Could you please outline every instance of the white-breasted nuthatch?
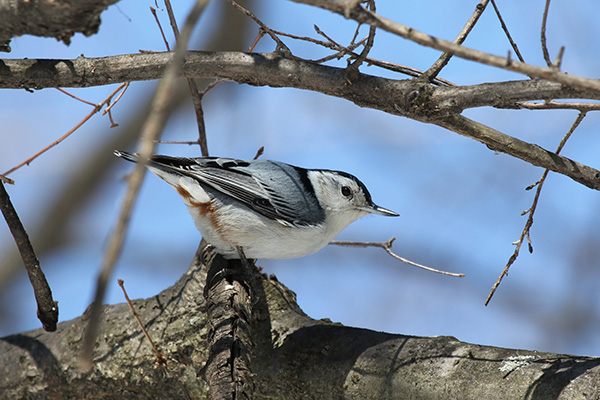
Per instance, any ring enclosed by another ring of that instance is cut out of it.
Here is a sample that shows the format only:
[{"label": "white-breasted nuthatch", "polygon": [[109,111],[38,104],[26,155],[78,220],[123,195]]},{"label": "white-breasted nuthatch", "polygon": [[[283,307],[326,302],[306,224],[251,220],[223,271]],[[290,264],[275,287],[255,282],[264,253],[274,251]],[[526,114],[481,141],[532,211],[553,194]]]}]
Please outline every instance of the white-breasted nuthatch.
[{"label": "white-breasted nuthatch", "polygon": [[[213,245],[216,252],[227,258],[240,258],[237,247],[241,248],[248,259],[300,257],[317,251],[326,245],[345,228],[360,217],[370,214],[389,216],[399,216],[394,212],[375,205],[365,185],[354,176],[344,172],[302,168],[275,161],[265,160],[241,160],[214,157],[184,158],[154,155],[149,161],[147,167],[155,174],[173,186],[181,196],[193,218],[198,229],[209,244]],[[129,161],[138,162],[138,155],[116,150],[115,155]]]}]

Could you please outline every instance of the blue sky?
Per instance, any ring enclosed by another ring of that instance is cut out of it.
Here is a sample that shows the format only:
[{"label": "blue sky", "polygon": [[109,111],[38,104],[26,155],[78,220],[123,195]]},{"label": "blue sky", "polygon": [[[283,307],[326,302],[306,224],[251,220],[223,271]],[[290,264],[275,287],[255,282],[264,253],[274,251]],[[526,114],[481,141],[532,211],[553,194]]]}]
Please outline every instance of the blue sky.
[{"label": "blue sky", "polygon": [[[273,273],[297,294],[299,304],[308,315],[363,328],[421,336],[450,335],[472,343],[586,355],[600,355],[598,273],[599,194],[564,177],[551,174],[545,184],[531,233],[535,253],[530,254],[524,249],[488,307],[482,304],[509,257],[526,221],[519,213],[530,207],[534,193],[523,189],[540,178],[543,170],[503,154],[494,153],[481,144],[437,127],[359,107],[347,101],[295,89],[256,87],[225,83],[206,95],[204,103],[210,154],[250,159],[261,145],[266,147],[264,157],[307,167],[343,170],[355,174],[367,185],[376,203],[401,213],[400,218],[368,217],[358,221],[339,235],[341,240],[384,241],[396,236],[395,252],[416,262],[468,275],[460,279],[433,274],[400,263],[378,249],[349,249],[329,246],[315,254],[297,259],[260,261],[266,273]],[[201,238],[176,191],[149,173],[138,200],[125,246],[107,295],[109,304],[124,301],[115,279],[123,278],[131,298],[149,297],[173,284],[186,269]],[[90,303],[98,270],[125,191],[124,178],[132,166],[116,158],[99,194],[69,225],[69,245],[40,257],[60,309],[61,321],[79,316]],[[67,132],[89,112],[89,108],[50,88],[35,92],[0,90],[0,110],[5,132],[0,150],[0,170],[5,171]],[[103,12],[100,33],[89,38],[77,34],[69,47],[50,39],[23,37],[13,39],[11,58],[75,58],[81,54],[93,57],[163,49],[162,40],[148,8],[155,3],[125,0]],[[55,198],[68,177],[108,135],[117,135],[106,117],[96,116],[68,140],[11,176],[18,184],[7,188],[27,228],[36,226],[48,200]],[[598,42],[583,39],[599,34],[595,19],[599,5],[589,0],[575,3],[552,2],[547,36],[552,57],[563,44],[566,48],[563,70],[594,79],[600,66]],[[554,150],[578,114],[574,111],[520,111],[483,108],[466,111],[464,115],[509,134]],[[453,39],[473,10],[475,1],[398,4],[381,0],[377,12],[396,21],[445,39]],[[350,41],[355,25],[338,16],[284,0],[253,10],[271,28],[314,37],[313,23],[342,44]],[[527,62],[544,65],[538,39],[544,1],[499,4],[509,28]],[[33,296],[23,271],[12,284],[4,287],[0,298],[12,324],[0,324],[0,335],[38,328]],[[440,53],[379,31],[370,56],[426,70]],[[591,112],[565,147],[563,155],[599,169],[596,135],[599,117]],[[461,85],[525,77],[454,58],[440,76]],[[490,7],[466,42],[466,46],[505,56],[510,48]],[[151,94],[156,82],[133,82],[112,114],[123,126]],[[191,103],[170,118],[163,139],[194,140],[197,131]],[[196,32],[194,49],[202,50],[201,38],[210,36],[222,2],[212,2]],[[91,102],[100,102],[115,86],[70,90]],[[327,54],[322,49],[284,39],[296,55],[314,58]],[[197,147],[164,144],[158,147],[159,154],[199,156]],[[5,225],[0,223],[0,255],[8,253],[14,245]],[[405,77],[363,65],[362,72],[401,79]],[[271,52],[275,45],[265,37],[255,51]],[[245,44],[252,43],[257,30],[252,25]],[[165,12],[158,14],[168,29]],[[187,10],[175,10],[182,17]]]}]

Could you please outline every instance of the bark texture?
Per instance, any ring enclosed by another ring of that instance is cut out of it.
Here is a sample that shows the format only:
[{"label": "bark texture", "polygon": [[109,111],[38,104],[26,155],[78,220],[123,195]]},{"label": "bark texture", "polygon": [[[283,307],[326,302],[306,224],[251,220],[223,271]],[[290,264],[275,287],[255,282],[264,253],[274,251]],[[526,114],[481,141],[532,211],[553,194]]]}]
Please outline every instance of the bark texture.
[{"label": "bark texture", "polygon": [[[215,395],[207,383],[212,380],[211,374],[231,368],[231,346],[214,347],[225,342],[211,340],[222,325],[215,324],[219,317],[232,310],[226,307],[215,313],[203,298],[206,269],[197,258],[189,270],[175,285],[149,299],[133,301],[148,330],[162,352],[169,357],[166,365],[159,365],[126,304],[104,306],[104,319],[95,350],[94,365],[90,371],[84,371],[77,364],[86,316],[58,324],[57,333],[50,333],[39,330],[0,338],[0,393],[4,399],[86,398],[185,399],[244,398],[239,393],[255,393],[246,397],[277,399],[600,399],[600,358],[561,355],[466,344],[452,337],[414,337],[347,327],[324,320],[313,320],[302,312],[295,301],[295,295],[275,279],[270,279],[255,272],[258,298],[249,304],[255,308],[246,330],[251,334],[251,344],[248,349],[250,371],[230,375],[252,380],[244,383],[252,388],[238,392],[239,397]],[[214,261],[227,268],[231,264],[217,256]],[[230,345],[236,337],[223,334],[222,339]],[[223,292],[249,289],[224,287]]]},{"label": "bark texture", "polygon": [[[100,15],[109,5],[119,0],[80,0],[76,1],[64,0],[5,0],[0,2],[0,44],[7,44],[11,38],[26,34],[44,37],[53,37],[68,45],[72,36],[77,32],[82,33],[87,36],[97,33],[101,22]],[[8,47],[4,47],[3,51],[10,51]]]}]

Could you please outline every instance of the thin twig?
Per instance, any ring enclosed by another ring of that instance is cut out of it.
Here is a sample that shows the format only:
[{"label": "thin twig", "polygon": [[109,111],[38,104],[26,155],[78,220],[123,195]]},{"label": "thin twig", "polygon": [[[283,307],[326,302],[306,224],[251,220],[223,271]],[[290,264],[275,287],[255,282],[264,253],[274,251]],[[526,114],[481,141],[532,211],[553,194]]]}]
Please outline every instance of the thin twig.
[{"label": "thin twig", "polygon": [[[532,253],[533,249],[530,236],[530,230],[533,223],[534,214],[536,210],[543,185],[550,170],[546,169],[543,173],[539,181],[527,187],[527,191],[537,186],[533,202],[531,207],[523,212],[522,215],[529,214],[524,228],[519,239],[513,243],[516,247],[514,252],[510,257],[505,267],[497,280],[494,284],[484,304],[487,306],[497,289],[503,278],[508,275],[509,270],[511,266],[517,259],[522,244],[525,238],[527,238],[529,252]],[[555,153],[559,154],[569,138],[585,117],[587,112],[582,110],[559,144]]]},{"label": "thin twig", "polygon": [[318,59],[311,61],[319,64],[333,59],[339,59],[347,54],[353,55],[355,58],[359,56],[351,52],[356,48],[368,40],[369,36],[366,37],[358,42],[355,42],[356,38],[353,38],[351,44],[347,47],[344,46],[338,43],[330,37],[324,32],[316,25],[314,25],[314,28],[317,33],[327,39],[327,42],[320,41],[314,40],[313,43],[322,44],[323,46],[338,51],[331,55]]},{"label": "thin twig", "polygon": [[[369,26],[369,32],[368,39],[361,52],[352,63],[349,64],[346,70],[347,78],[349,82],[353,82],[357,80],[359,76],[359,69],[360,65],[364,62],[368,55],[374,44],[374,39],[376,32],[376,26]],[[374,13],[376,12],[376,6],[374,0],[367,0],[367,5],[369,10]],[[351,43],[353,43],[356,38],[358,34],[359,25],[356,31]]]},{"label": "thin twig", "polygon": [[[295,39],[308,41],[338,51],[338,53],[319,59],[310,61],[317,63],[321,63],[334,58],[338,58],[342,55],[349,54],[356,58],[360,56],[352,50],[369,38],[367,37],[362,40],[347,47],[345,47],[333,40],[316,25],[313,26],[316,32],[327,39],[327,41],[320,41],[315,39],[290,35],[287,35],[288,36]],[[377,66],[381,68],[404,74],[409,76],[418,77],[422,76],[424,72],[414,68],[366,57],[365,60],[368,64]],[[438,85],[449,86],[456,86],[452,82],[439,78],[432,78],[431,83]],[[285,35],[285,33],[275,31],[279,34]]]},{"label": "thin twig", "polygon": [[215,80],[208,84],[206,86],[203,90],[199,92],[202,96],[206,95],[207,92],[211,90],[218,85],[227,81],[227,79],[215,79]]},{"label": "thin twig", "polygon": [[123,85],[123,89],[119,94],[115,100],[109,104],[105,110],[103,111],[102,115],[106,115],[108,112],[110,115],[111,110],[116,103],[120,100],[129,86],[130,82],[125,82]]},{"label": "thin twig", "polygon": [[5,176],[0,174],[0,181],[5,183],[8,184],[14,185],[15,181]]},{"label": "thin twig", "polygon": [[258,150],[253,159],[253,160],[257,160],[259,157],[263,155],[264,151],[264,146],[261,146]]},{"label": "thin twig", "polygon": [[[520,62],[507,60],[507,58],[475,50],[425,33],[408,26],[397,23],[382,16],[358,7],[352,10],[351,18],[356,21],[370,24],[386,31],[427,47],[433,48],[442,51],[450,52],[458,57],[507,70],[558,83],[582,90],[592,90],[600,93],[600,81],[596,79],[591,79],[565,73],[545,67],[540,67]],[[339,14],[344,15],[342,10],[336,7],[337,2],[314,2],[315,6],[326,9]]]},{"label": "thin twig", "polygon": [[340,46],[340,49],[335,53],[318,59],[310,60],[313,62],[319,64],[335,59],[339,60],[345,55],[350,55],[354,57],[354,58],[358,57],[358,54],[354,53],[353,54],[353,50],[363,44],[368,38],[367,37],[356,43],[353,43],[347,47]]},{"label": "thin twig", "polygon": [[112,109],[115,104],[120,100],[129,86],[130,82],[125,82],[125,85],[123,89],[112,103],[109,104],[102,114],[103,116],[107,114],[111,123],[110,128],[113,128],[118,126],[118,122],[117,124],[113,119],[112,114]]},{"label": "thin twig", "polygon": [[156,365],[162,365],[166,364],[167,359],[165,355],[161,352],[152,340],[140,318],[133,306],[133,304],[130,299],[124,286],[124,282],[122,279],[118,279],[118,284],[121,288],[123,292],[125,299],[138,323],[151,346],[157,358]]},{"label": "thin twig", "polygon": [[291,51],[271,29],[259,19],[251,12],[233,0],[229,0],[229,2],[232,6],[240,11],[255,21],[260,27],[260,29],[270,36],[274,40],[277,45],[277,51],[281,52],[288,57],[295,58],[295,56],[293,56]]},{"label": "thin twig", "polygon": [[560,70],[562,63],[563,58],[565,50],[565,46],[561,46],[559,50],[558,54],[554,62],[553,61],[553,66],[558,70]]},{"label": "thin twig", "polygon": [[[309,42],[337,51],[335,54],[311,61],[315,63],[322,63],[330,60],[334,58],[339,58],[341,54],[348,54],[358,58],[358,54],[352,51],[369,38],[366,37],[360,41],[349,46],[345,47],[333,40],[316,25],[314,25],[315,31],[327,39],[327,41],[323,41],[308,37],[294,35],[276,30],[272,30],[277,35],[289,37],[293,39]],[[421,76],[424,72],[418,69],[389,62],[375,59],[368,57],[365,60],[368,64],[392,71],[415,77]],[[438,85],[449,86],[457,86],[453,83],[442,78],[434,78],[431,83]]]},{"label": "thin twig", "polygon": [[151,6],[150,7],[151,12],[154,17],[159,29],[164,42],[168,52],[169,50],[170,52],[170,47],[163,30],[160,22],[157,15],[156,10],[156,9]]},{"label": "thin twig", "polygon": [[[273,33],[277,34],[279,36],[283,36],[288,37],[292,39],[303,41],[319,45],[323,47],[329,48],[334,50],[338,50],[338,46],[329,41],[323,41],[309,37],[301,36],[296,35],[272,29]],[[318,33],[320,30],[317,25],[314,25],[314,28]]]},{"label": "thin twig", "polygon": [[108,280],[121,253],[122,247],[133,205],[139,191],[146,168],[146,164],[156,145],[155,141],[165,127],[168,114],[169,104],[173,94],[172,86],[185,59],[185,54],[191,33],[197,21],[209,0],[195,2],[194,6],[188,15],[181,34],[177,42],[175,52],[172,60],[159,83],[151,103],[149,115],[142,128],[140,140],[141,144],[140,160],[129,179],[128,189],[124,200],[116,227],[110,239],[103,261],[101,271],[97,279],[96,291],[90,312],[89,320],[83,341],[81,360],[83,366],[89,369],[92,364],[92,355],[100,323],[100,314]]},{"label": "thin twig", "polygon": [[400,256],[395,253],[391,250],[392,245],[396,238],[392,237],[389,241],[385,242],[363,242],[341,241],[333,241],[328,244],[350,247],[375,247],[382,248],[389,254],[393,257],[407,264],[411,265],[433,272],[441,274],[446,275],[457,277],[463,277],[466,275],[463,273],[454,273],[440,270],[436,269],[416,263]]},{"label": "thin twig", "polygon": [[[422,76],[424,72],[415,68],[405,66],[385,61],[374,59],[367,57],[366,60],[369,64],[373,65],[396,72],[404,74],[409,76],[418,77]],[[447,80],[438,77],[434,77],[430,82],[431,83],[440,86],[456,86],[455,84]]]},{"label": "thin twig", "polygon": [[[208,156],[209,154],[207,142],[206,127],[204,119],[204,114],[202,104],[202,96],[199,92],[196,82],[193,78],[187,78],[187,80],[193,102],[198,128],[198,143],[200,147],[202,156]],[[178,41],[179,35],[179,31],[170,0],[165,0],[166,8],[175,37]]]},{"label": "thin twig", "polygon": [[517,45],[512,38],[504,21],[496,4],[495,0],[491,0],[494,9],[496,13],[501,24],[501,26],[507,37],[520,62],[525,63],[525,62],[519,50]]},{"label": "thin twig", "polygon": [[33,288],[38,308],[37,313],[38,318],[42,323],[44,330],[52,332],[56,331],[58,318],[58,303],[53,300],[52,293],[49,285],[43,272],[28,235],[23,226],[16,211],[13,206],[2,182],[0,182],[0,209],[5,219],[18,248],[28,274],[29,279]]},{"label": "thin twig", "polygon": [[3,175],[8,175],[25,165],[28,165],[38,157],[55,146],[59,144],[67,138],[79,128],[86,122],[95,114],[101,110],[103,106],[107,104],[112,98],[116,93],[127,86],[127,83],[123,83],[116,88],[109,96],[100,103],[96,104],[90,103],[80,99],[62,90],[61,91],[75,98],[88,104],[92,104],[95,108],[74,127],[58,139],[35,154],[19,164],[4,173]]},{"label": "thin twig", "polygon": [[69,92],[61,88],[54,88],[57,90],[79,101],[88,105],[90,105],[94,107],[96,107],[97,104],[90,102],[72,94]]},{"label": "thin twig", "polygon": [[[471,31],[479,19],[489,2],[489,0],[482,0],[475,8],[475,10],[467,22],[457,36],[453,42],[460,45],[464,42]],[[434,78],[438,76],[442,69],[447,65],[453,54],[446,52],[444,52],[427,71],[423,73],[419,79],[429,82],[432,82]]]},{"label": "thin twig", "polygon": [[543,55],[544,58],[548,67],[552,67],[553,65],[552,61],[551,61],[547,46],[546,33],[547,20],[548,16],[549,8],[550,4],[550,0],[546,0],[545,7],[543,14],[542,24],[541,29],[541,43]]},{"label": "thin twig", "polygon": [[255,39],[248,49],[248,52],[251,53],[259,42],[266,33],[264,30],[260,29],[259,30]]}]

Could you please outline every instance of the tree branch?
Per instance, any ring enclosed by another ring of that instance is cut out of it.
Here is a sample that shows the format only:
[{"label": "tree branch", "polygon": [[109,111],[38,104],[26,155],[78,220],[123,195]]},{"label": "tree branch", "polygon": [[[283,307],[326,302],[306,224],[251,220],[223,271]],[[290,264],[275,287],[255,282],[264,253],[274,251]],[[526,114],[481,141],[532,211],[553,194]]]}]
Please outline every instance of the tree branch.
[{"label": "tree branch", "polygon": [[291,0],[295,2],[316,6],[342,15],[357,22],[371,25],[382,29],[386,31],[427,47],[433,48],[469,60],[524,74],[528,76],[548,80],[584,90],[593,90],[600,93],[600,80],[585,78],[561,72],[554,68],[544,68],[512,60],[509,58],[493,55],[462,46],[447,40],[437,38],[404,25],[395,22],[362,8],[356,1],[349,2],[345,0]]},{"label": "tree branch", "polygon": [[[482,0],[477,5],[473,13],[454,41],[457,45],[462,45],[482,14],[490,0]],[[432,82],[433,80],[449,62],[453,54],[445,52],[434,63],[419,79],[423,81]]]},{"label": "tree branch", "polygon": [[0,209],[14,238],[20,253],[29,278],[33,288],[38,308],[37,315],[42,323],[44,329],[51,332],[55,331],[58,318],[58,304],[53,299],[50,287],[43,272],[28,235],[23,226],[16,211],[13,206],[2,182],[0,182]]},{"label": "tree branch", "polygon": [[[497,105],[504,106],[513,101],[513,106],[518,109],[518,101],[554,98],[600,98],[600,92],[567,88],[552,82],[533,80],[483,84],[464,87],[435,87],[408,80],[401,81],[361,74],[358,80],[351,85],[347,85],[345,70],[282,57],[276,54],[249,54],[237,52],[188,52],[181,73],[185,77],[217,77],[257,86],[290,87],[310,90],[349,100],[362,107],[367,107],[437,125],[479,141],[496,151],[501,151],[530,163],[567,176],[592,189],[600,190],[600,171],[498,131],[456,114],[465,106]],[[172,58],[172,53],[151,53],[87,59],[83,57],[72,60],[3,60],[10,73],[0,75],[5,87],[89,86],[109,84],[122,81],[158,79]],[[506,97],[498,101],[498,93],[504,93]]]},{"label": "tree branch", "polygon": [[45,37],[54,37],[68,45],[71,38],[76,32],[80,32],[87,36],[97,33],[100,23],[100,15],[109,5],[117,2],[119,0],[95,0],[75,1],[65,0],[43,1],[14,0],[14,1],[0,1],[0,42],[6,42],[13,37],[27,34]]},{"label": "tree branch", "polygon": [[[160,79],[173,56],[173,52],[154,52],[150,53],[131,54],[94,58],[79,57],[75,59],[0,59],[0,88],[15,89],[29,88],[36,89],[60,87],[91,87],[119,83]],[[187,78],[221,78],[257,86],[290,87],[311,90],[341,97],[341,84],[345,69],[316,64],[312,62],[282,57],[278,54],[268,53],[214,52],[188,51],[180,76]],[[438,112],[459,112],[467,108],[487,106],[519,108],[511,102],[516,101],[577,98],[600,100],[600,93],[593,90],[582,90],[543,80],[521,80],[465,86],[439,87],[432,88],[431,99],[436,101],[435,106]],[[396,93],[391,98],[397,98],[408,89],[414,89],[415,85],[413,81],[389,79],[361,73],[361,84],[371,86],[377,85],[389,90],[385,95]],[[389,112],[393,107],[384,108],[379,106],[384,111]],[[293,72],[300,76],[290,76]]]},{"label": "tree branch", "polygon": [[562,174],[568,176],[572,179],[583,184],[588,187],[596,190],[600,190],[600,171],[584,165],[559,155],[534,144],[531,144],[503,134],[491,128],[462,116],[458,115],[454,115],[439,121],[434,121],[435,124],[464,135],[479,141],[485,144],[492,150],[503,152],[524,160],[534,165],[542,167]]},{"label": "tree branch", "polygon": [[[258,309],[252,331],[255,348],[252,367],[256,383],[255,398],[297,399],[303,398],[387,399],[394,398],[429,399],[453,398],[467,400],[521,398],[596,398],[600,396],[600,358],[580,357],[468,344],[451,337],[419,337],[390,334],[348,327],[306,316],[296,303],[295,294],[277,281],[263,277],[260,284],[263,289],[256,305]],[[206,317],[206,302],[202,294],[207,271],[196,258],[188,272],[172,287],[149,299],[132,301],[149,330],[166,354],[167,364],[157,367],[155,355],[126,304],[104,306],[103,313],[107,322],[102,325],[92,370],[85,374],[78,366],[78,356],[87,316],[58,324],[58,332],[52,335],[40,330],[0,338],[0,386],[4,397],[36,399],[59,398],[100,398],[112,393],[134,398],[208,399],[208,388],[206,383],[207,363],[211,362],[208,335],[211,321]]]}]

